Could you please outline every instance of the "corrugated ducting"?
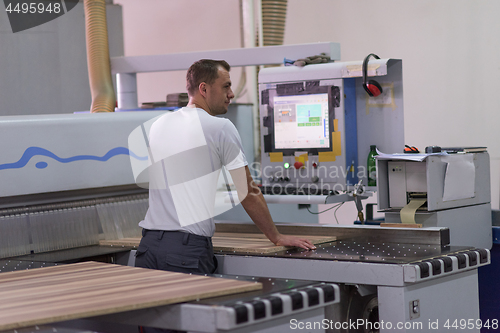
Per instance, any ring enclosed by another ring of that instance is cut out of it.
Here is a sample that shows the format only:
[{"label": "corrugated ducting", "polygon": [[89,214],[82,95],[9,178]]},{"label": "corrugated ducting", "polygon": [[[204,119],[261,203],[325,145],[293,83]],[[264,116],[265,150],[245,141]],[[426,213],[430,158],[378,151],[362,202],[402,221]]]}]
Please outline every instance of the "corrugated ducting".
[{"label": "corrugated ducting", "polygon": [[262,16],[263,42],[264,46],[279,45],[283,44],[286,16],[287,4],[287,0],[262,0]]},{"label": "corrugated ducting", "polygon": [[85,21],[86,29],[87,58],[90,86],[92,98],[91,113],[101,112],[113,112],[116,104],[116,102],[111,75],[109,50],[106,17],[106,7],[105,0],[84,0]]}]

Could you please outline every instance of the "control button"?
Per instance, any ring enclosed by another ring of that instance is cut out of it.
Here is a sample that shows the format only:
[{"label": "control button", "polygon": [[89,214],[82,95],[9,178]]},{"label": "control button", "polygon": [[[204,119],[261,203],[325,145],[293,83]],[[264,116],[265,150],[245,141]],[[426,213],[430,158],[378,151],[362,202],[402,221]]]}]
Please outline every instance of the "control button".
[{"label": "control button", "polygon": [[319,181],[319,177],[317,176],[313,176],[311,179],[311,180],[313,183],[317,183]]},{"label": "control button", "polygon": [[297,169],[300,169],[304,167],[304,164],[302,162],[298,162],[298,161],[294,163],[294,167]]},{"label": "control button", "polygon": [[312,167],[316,169],[318,167],[318,163],[314,162],[313,164],[312,162]]},{"label": "control button", "polygon": [[287,182],[291,181],[290,180],[290,178],[288,177],[284,177],[284,181]]}]

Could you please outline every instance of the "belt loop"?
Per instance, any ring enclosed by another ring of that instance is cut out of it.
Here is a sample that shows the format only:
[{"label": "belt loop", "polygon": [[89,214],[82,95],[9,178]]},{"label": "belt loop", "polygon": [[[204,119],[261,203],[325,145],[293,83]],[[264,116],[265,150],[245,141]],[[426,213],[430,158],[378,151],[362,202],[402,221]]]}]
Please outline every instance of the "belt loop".
[{"label": "belt loop", "polygon": [[165,231],[161,230],[160,230],[158,234],[158,240],[161,240],[163,236]]},{"label": "belt loop", "polygon": [[187,245],[188,243],[190,233],[189,235],[189,233],[185,233],[183,239],[183,245]]},{"label": "belt loop", "polygon": [[142,237],[145,237],[146,233],[147,230],[143,228],[142,231]]}]

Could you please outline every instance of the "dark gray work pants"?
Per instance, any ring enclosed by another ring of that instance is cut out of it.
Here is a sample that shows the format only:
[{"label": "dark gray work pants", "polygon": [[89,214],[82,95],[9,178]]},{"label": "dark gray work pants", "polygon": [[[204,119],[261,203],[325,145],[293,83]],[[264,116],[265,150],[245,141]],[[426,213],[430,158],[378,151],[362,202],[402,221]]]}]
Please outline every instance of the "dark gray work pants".
[{"label": "dark gray work pants", "polygon": [[[143,229],[142,234],[143,236],[137,250],[136,257],[135,266],[138,267],[185,273],[202,274],[213,274],[217,268],[217,263],[213,253],[213,247],[211,238],[178,231],[169,231],[151,230]],[[177,332],[173,331],[142,327],[141,331],[146,333],[155,332]]]}]

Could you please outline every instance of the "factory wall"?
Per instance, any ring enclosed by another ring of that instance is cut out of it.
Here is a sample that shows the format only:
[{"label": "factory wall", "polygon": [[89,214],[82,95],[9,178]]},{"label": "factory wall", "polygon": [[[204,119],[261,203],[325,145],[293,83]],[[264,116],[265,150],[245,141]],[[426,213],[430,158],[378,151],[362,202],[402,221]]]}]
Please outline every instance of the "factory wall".
[{"label": "factory wall", "polygon": [[[82,1],[77,6],[58,18],[27,30],[13,33],[9,23],[9,19],[6,11],[0,9],[0,115],[58,114],[89,110],[92,101],[90,92],[87,65],[85,34],[85,19]],[[110,56],[123,56],[123,27],[121,6],[115,5],[108,1],[107,10]]]},{"label": "factory wall", "polygon": [[[368,53],[373,52],[384,58],[403,58],[405,117],[405,142],[423,149],[429,145],[454,146],[487,146],[491,156],[492,208],[499,208],[500,134],[500,100],[497,95],[500,90],[500,22],[497,18],[500,12],[500,2],[493,0],[478,1],[460,0],[424,0],[416,1],[382,0],[373,1],[359,0],[289,0],[284,44],[333,41],[340,43],[342,60],[362,60]],[[114,0],[123,6],[125,55],[138,55],[220,49],[240,47],[238,0],[201,1],[195,0],[170,1],[154,0]],[[139,76],[139,102],[164,99],[166,93],[184,91],[184,72],[144,74]],[[238,82],[240,71],[236,68],[232,73],[234,85]]]}]

